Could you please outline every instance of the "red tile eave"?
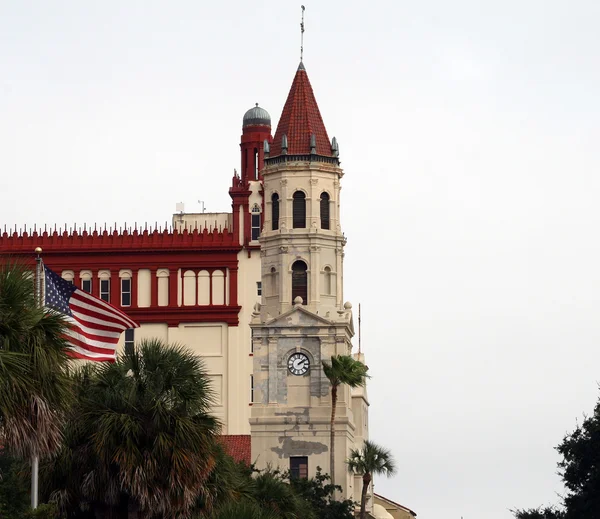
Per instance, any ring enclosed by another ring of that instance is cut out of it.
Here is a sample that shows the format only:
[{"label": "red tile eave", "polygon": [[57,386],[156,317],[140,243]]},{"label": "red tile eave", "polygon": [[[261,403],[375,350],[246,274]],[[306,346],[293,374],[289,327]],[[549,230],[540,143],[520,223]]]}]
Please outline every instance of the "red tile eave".
[{"label": "red tile eave", "polygon": [[275,134],[271,148],[271,157],[277,156],[281,154],[282,135],[286,134],[288,141],[288,154],[310,154],[310,137],[313,133],[316,138],[316,155],[331,156],[331,147],[327,132],[307,74],[304,69],[299,68],[294,79]]},{"label": "red tile eave", "polygon": [[235,461],[243,463],[247,465],[251,465],[251,439],[250,435],[224,435],[220,437],[220,441],[224,448],[227,454],[229,454]]}]

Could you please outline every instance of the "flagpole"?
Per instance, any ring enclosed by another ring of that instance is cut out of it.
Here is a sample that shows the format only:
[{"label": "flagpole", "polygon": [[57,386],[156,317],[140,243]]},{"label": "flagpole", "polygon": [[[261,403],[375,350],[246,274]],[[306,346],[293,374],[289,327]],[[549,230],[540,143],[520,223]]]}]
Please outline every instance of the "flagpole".
[{"label": "flagpole", "polygon": [[[38,487],[39,465],[39,457],[36,452],[32,456],[32,460],[31,464],[32,468],[31,485],[31,508],[35,510],[38,506]],[[36,261],[35,295],[36,299],[36,303],[38,307],[43,307],[42,294],[42,283],[41,279],[42,275],[42,260],[41,255],[42,251],[42,247],[36,247],[35,252],[37,254]]]}]

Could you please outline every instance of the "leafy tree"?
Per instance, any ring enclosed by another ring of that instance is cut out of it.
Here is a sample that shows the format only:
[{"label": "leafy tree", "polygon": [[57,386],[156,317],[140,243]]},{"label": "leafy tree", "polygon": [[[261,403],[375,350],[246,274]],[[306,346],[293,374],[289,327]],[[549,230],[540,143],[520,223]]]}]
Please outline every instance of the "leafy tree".
[{"label": "leafy tree", "polygon": [[556,449],[562,457],[562,461],[558,462],[559,472],[567,491],[563,498],[562,509],[551,507],[523,510],[512,510],[516,519],[597,519],[600,515],[600,399],[596,404],[593,415],[585,418],[582,424],[577,426],[571,434],[566,435]]},{"label": "leafy tree", "polygon": [[335,491],[342,492],[342,487],[327,482],[331,479],[328,475],[322,473],[320,467],[317,467],[317,471],[314,478],[291,478],[290,483],[295,492],[299,494],[310,506],[315,513],[318,519],[354,519],[354,502],[348,499],[340,501],[334,499]]},{"label": "leafy tree", "polygon": [[396,471],[395,462],[390,451],[366,439],[362,449],[352,449],[348,461],[347,459],[348,468],[351,473],[362,475],[363,483],[361,498],[360,519],[366,519],[366,500],[368,488],[374,474],[380,474],[389,477],[395,474]]},{"label": "leafy tree", "polygon": [[341,384],[346,384],[352,388],[364,386],[366,382],[368,367],[361,362],[348,355],[331,356],[331,362],[323,361],[323,369],[331,385],[331,394],[332,404],[330,424],[330,467],[331,483],[335,485],[335,419],[338,393],[338,389]]},{"label": "leafy tree", "polygon": [[216,492],[208,483],[218,458],[217,437],[221,425],[208,413],[213,397],[201,358],[181,347],[165,345],[161,340],[146,340],[137,345],[133,351],[119,356],[115,364],[88,365],[77,373],[78,402],[71,412],[65,445],[57,459],[52,461],[50,477],[44,486],[64,512],[68,512],[74,517],[83,517],[82,512],[86,507],[108,518],[118,517],[128,512],[141,514],[148,519],[188,517],[199,499],[206,510],[213,506]]},{"label": "leafy tree", "polygon": [[553,507],[540,508],[535,509],[513,511],[516,519],[564,519],[564,512]]},{"label": "leafy tree", "polygon": [[252,494],[254,499],[265,509],[272,510],[282,519],[315,519],[315,516],[308,504],[294,489],[285,479],[285,476],[281,474],[278,470],[266,470],[256,476],[253,480],[254,486]]},{"label": "leafy tree", "polygon": [[69,407],[71,391],[68,373],[69,359],[67,355],[67,343],[63,337],[68,325],[63,316],[39,307],[36,297],[33,279],[30,271],[22,264],[8,261],[0,264],[0,441],[10,453],[25,458],[37,456],[43,459],[53,455],[60,446],[64,412]]}]

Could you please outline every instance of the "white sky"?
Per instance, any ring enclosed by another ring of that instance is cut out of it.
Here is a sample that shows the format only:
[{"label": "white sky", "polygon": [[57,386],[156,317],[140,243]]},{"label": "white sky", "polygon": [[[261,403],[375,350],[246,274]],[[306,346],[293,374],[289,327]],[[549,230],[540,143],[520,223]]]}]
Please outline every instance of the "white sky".
[{"label": "white sky", "polygon": [[[343,227],[348,239],[345,274],[346,299],[363,307],[363,345],[373,377],[369,385],[371,438],[392,449],[401,471],[393,480],[376,479],[376,490],[414,509],[421,519],[510,519],[509,508],[555,502],[561,489],[553,447],[596,402],[600,351],[599,139],[600,135],[600,2],[590,0],[418,1],[322,1],[306,5],[305,63],[330,137],[338,137],[345,176],[343,183]],[[299,2],[102,1],[0,1],[0,224],[171,221],[176,202],[185,201],[187,211],[199,211],[197,200],[205,200],[207,211],[230,210],[228,189],[234,168],[238,168],[242,114],[258,101],[277,122],[299,61]]]}]

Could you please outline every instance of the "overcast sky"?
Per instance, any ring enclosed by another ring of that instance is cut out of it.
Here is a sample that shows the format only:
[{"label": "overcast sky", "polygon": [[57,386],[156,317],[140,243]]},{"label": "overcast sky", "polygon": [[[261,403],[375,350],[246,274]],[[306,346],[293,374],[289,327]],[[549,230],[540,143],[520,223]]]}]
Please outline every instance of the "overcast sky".
[{"label": "overcast sky", "polygon": [[[562,487],[556,473],[555,446],[585,412],[591,413],[598,394],[600,355],[600,205],[600,31],[600,3],[596,0],[521,0],[321,1],[306,5],[305,64],[330,137],[338,137],[343,168],[343,228],[347,236],[344,297],[363,309],[363,345],[373,377],[369,384],[371,439],[391,448],[401,469],[395,479],[376,479],[376,490],[416,511],[421,519],[510,519],[509,509],[555,502]],[[243,113],[257,102],[271,113],[275,127],[299,61],[299,2],[199,1],[0,1],[0,224],[169,222],[177,202],[184,201],[188,212],[199,211],[202,199],[208,211],[230,211],[228,189],[234,168],[239,168],[239,140]]]}]

